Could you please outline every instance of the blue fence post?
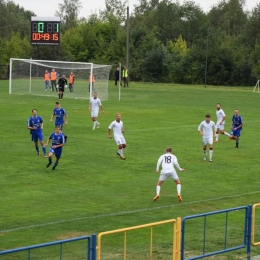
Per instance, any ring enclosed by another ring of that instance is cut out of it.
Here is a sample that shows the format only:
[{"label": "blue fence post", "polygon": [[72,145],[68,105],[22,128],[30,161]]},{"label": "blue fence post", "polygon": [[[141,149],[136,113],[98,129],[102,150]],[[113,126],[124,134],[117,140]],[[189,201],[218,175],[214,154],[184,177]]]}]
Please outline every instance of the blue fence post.
[{"label": "blue fence post", "polygon": [[203,251],[202,249],[203,255],[205,254],[206,240],[206,222],[207,218],[205,217],[207,217],[205,214],[204,219],[204,228],[203,237],[204,235],[203,244]]},{"label": "blue fence post", "polygon": [[60,247],[60,260],[62,260],[62,246],[63,244],[61,242]]},{"label": "blue fence post", "polygon": [[181,260],[184,260],[184,249],[185,233],[185,225],[186,221],[182,221],[184,220],[182,218],[181,231],[181,250],[180,248],[181,254]]},{"label": "blue fence post", "polygon": [[247,221],[247,260],[250,260],[251,256],[251,240],[252,224],[252,205],[250,205],[248,206]]},{"label": "blue fence post", "polygon": [[96,234],[92,234],[92,240],[91,238],[92,247],[92,251],[91,249],[92,253],[91,256],[92,254],[92,256],[91,260],[96,260]]}]

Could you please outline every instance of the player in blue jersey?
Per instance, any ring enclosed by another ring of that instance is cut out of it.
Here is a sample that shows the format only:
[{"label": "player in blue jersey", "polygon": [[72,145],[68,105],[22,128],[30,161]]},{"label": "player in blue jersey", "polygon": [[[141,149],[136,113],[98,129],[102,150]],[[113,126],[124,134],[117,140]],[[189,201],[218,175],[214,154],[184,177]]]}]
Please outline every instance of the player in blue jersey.
[{"label": "player in blue jersey", "polygon": [[62,147],[65,145],[66,139],[65,135],[61,132],[60,126],[56,125],[55,128],[55,132],[51,133],[45,145],[47,146],[50,140],[52,140],[52,144],[49,150],[48,160],[49,160],[48,164],[46,165],[47,169],[52,163],[52,156],[55,155],[56,159],[56,160],[53,167],[52,166],[52,170],[55,170],[56,166],[57,166],[62,153]]},{"label": "player in blue jersey", "polygon": [[50,122],[52,122],[53,118],[56,117],[55,120],[55,126],[59,126],[62,131],[62,129],[64,121],[64,116],[65,118],[65,124],[68,124],[68,115],[65,109],[60,107],[60,103],[59,102],[55,102],[56,106],[53,111],[53,113],[50,119]]},{"label": "player in blue jersey", "polygon": [[46,152],[46,148],[43,141],[44,139],[42,130],[43,128],[43,121],[42,117],[37,115],[37,111],[36,109],[32,109],[32,115],[28,120],[27,127],[30,131],[31,136],[32,138],[32,142],[33,140],[35,144],[35,148],[38,156],[40,155],[38,143],[38,139],[39,140],[42,147],[42,150],[44,154],[44,157],[47,157]]},{"label": "player in blue jersey", "polygon": [[239,142],[239,138],[241,134],[243,123],[242,117],[240,116],[239,111],[238,109],[235,109],[235,113],[232,118],[231,132],[230,135],[230,142],[232,139],[236,140],[236,144],[235,148],[238,148]]}]

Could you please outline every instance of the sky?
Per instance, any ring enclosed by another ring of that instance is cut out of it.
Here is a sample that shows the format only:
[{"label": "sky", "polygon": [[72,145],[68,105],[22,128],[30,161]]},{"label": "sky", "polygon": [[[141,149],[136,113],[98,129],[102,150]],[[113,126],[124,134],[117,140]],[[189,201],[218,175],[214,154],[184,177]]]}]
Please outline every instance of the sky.
[{"label": "sky", "polygon": [[[63,2],[63,0],[11,0],[26,10],[33,11],[37,16],[42,17],[53,17],[58,9],[58,4]],[[105,0],[81,0],[82,6],[79,17],[87,17],[93,13],[99,13],[99,9],[104,10],[105,8]],[[217,4],[220,1],[216,0],[195,0],[194,2],[202,7],[205,12],[208,12],[212,6]],[[256,3],[260,3],[260,0],[245,0],[246,2],[245,9],[250,11],[252,8],[256,7]],[[134,9],[134,5],[138,5],[140,0],[129,0],[129,9],[131,14]],[[181,4],[184,0],[179,0]],[[174,0],[171,1],[174,2]]]}]

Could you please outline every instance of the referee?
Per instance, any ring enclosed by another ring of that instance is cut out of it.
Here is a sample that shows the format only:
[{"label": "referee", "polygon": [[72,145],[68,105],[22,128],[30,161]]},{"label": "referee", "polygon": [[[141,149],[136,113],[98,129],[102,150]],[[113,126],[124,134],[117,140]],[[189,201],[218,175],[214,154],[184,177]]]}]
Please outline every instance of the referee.
[{"label": "referee", "polygon": [[59,90],[58,97],[59,95],[59,100],[62,100],[63,98],[64,88],[68,87],[67,86],[67,80],[65,75],[63,74],[61,78],[59,78],[57,86],[58,86]]}]

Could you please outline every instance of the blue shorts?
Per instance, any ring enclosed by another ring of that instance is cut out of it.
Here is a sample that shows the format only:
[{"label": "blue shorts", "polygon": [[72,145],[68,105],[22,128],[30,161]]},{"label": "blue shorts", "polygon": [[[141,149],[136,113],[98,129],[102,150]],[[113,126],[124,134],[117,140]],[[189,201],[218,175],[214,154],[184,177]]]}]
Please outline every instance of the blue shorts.
[{"label": "blue shorts", "polygon": [[37,142],[39,139],[39,141],[43,141],[44,139],[42,131],[32,131],[31,133],[32,137],[32,141]]},{"label": "blue shorts", "polygon": [[56,158],[60,159],[62,152],[62,148],[61,147],[54,149],[51,147],[50,146],[49,153],[53,153],[56,157]]},{"label": "blue shorts", "polygon": [[240,135],[241,129],[240,128],[234,131],[233,128],[230,134],[234,136],[239,137]]},{"label": "blue shorts", "polygon": [[62,131],[63,125],[63,123],[55,123],[55,127],[58,126],[59,126]]}]

